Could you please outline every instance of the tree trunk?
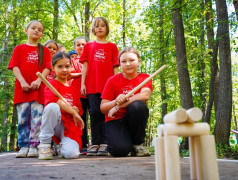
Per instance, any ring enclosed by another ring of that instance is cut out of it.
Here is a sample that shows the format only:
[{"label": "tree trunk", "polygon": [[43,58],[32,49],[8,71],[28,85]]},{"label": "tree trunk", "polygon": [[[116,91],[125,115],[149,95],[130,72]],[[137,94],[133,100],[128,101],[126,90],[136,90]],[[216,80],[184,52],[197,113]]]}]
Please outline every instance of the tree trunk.
[{"label": "tree trunk", "polygon": [[14,150],[15,146],[16,129],[17,119],[17,110],[15,105],[13,108],[13,113],[10,132],[10,139],[9,146],[9,150]]},{"label": "tree trunk", "polygon": [[182,19],[181,8],[182,0],[176,0],[174,6],[172,10],[173,19],[174,31],[175,40],[176,52],[177,70],[178,74],[180,87],[181,101],[182,107],[186,109],[193,107],[193,103],[191,86],[189,74],[188,69],[186,53],[185,41],[183,24]]},{"label": "tree trunk", "polygon": [[89,12],[90,14],[89,10],[90,12],[90,2],[86,2],[85,5],[85,36],[88,41],[90,41],[90,28],[89,27],[90,23],[89,19],[90,15]]},{"label": "tree trunk", "polygon": [[[159,65],[161,66],[165,64],[166,64],[165,59],[165,53],[164,49],[163,44],[165,44],[164,31],[163,26],[164,22],[163,19],[164,13],[163,9],[164,7],[164,1],[160,1],[160,9],[159,26],[160,31],[159,34],[160,54],[160,61]],[[166,85],[164,76],[164,72],[161,72],[160,75],[161,90],[162,108],[162,115],[161,113],[162,121],[160,122],[163,122],[163,118],[167,113],[167,109],[168,103],[166,102],[167,96]]]},{"label": "tree trunk", "polygon": [[53,17],[54,15],[53,22],[53,41],[54,39],[57,43],[58,37],[58,21],[59,15],[59,11],[58,7],[59,9],[58,0],[54,0],[54,6]]},{"label": "tree trunk", "polygon": [[216,117],[216,121],[214,133],[215,135],[215,139],[217,143],[221,143],[223,145],[229,145],[229,139],[231,122],[232,104],[232,92],[231,69],[231,54],[230,50],[229,27],[228,14],[227,9],[226,0],[216,0],[216,9],[217,13],[218,29],[219,53],[219,57],[220,71],[219,80],[218,93],[219,93],[217,110]]},{"label": "tree trunk", "polygon": [[126,30],[126,26],[125,28],[126,24],[126,0],[123,0],[123,22],[122,29],[123,35],[122,36],[123,42],[123,46],[126,47],[126,43],[125,41],[126,35],[125,37]]},{"label": "tree trunk", "polygon": [[238,22],[238,0],[233,0],[233,4],[234,6],[237,19]]},{"label": "tree trunk", "polygon": [[212,7],[212,1],[210,0],[205,0],[206,12],[206,26],[208,43],[208,47],[210,56],[211,56],[210,67],[211,74],[209,88],[209,100],[206,109],[205,118],[202,120],[207,123],[210,124],[211,113],[213,105],[213,102],[215,105],[215,111],[216,113],[217,101],[217,96],[218,78],[217,79],[218,73],[217,57],[218,49],[218,43],[215,42],[214,37],[214,32],[213,27],[214,23]]}]

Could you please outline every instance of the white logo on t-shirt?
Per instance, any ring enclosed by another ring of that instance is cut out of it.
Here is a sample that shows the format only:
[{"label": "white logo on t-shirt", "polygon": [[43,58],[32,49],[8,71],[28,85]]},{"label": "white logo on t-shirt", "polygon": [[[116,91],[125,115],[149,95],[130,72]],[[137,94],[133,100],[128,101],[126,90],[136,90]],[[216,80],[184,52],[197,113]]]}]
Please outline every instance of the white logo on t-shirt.
[{"label": "white logo on t-shirt", "polygon": [[66,93],[64,96],[65,100],[72,106],[73,106],[73,98],[72,94]]},{"label": "white logo on t-shirt", "polygon": [[38,52],[37,51],[33,51],[29,53],[28,52],[27,61],[27,62],[32,63],[38,63]]},{"label": "white logo on t-shirt", "polygon": [[[122,90],[124,95],[125,94],[126,94],[130,92],[133,88],[133,86],[131,85],[127,85],[129,86],[125,86]],[[133,93],[132,96],[134,95]]]},{"label": "white logo on t-shirt", "polygon": [[105,62],[106,54],[108,53],[104,52],[104,49],[99,49],[97,50],[96,51],[94,56],[94,60],[97,61]]}]

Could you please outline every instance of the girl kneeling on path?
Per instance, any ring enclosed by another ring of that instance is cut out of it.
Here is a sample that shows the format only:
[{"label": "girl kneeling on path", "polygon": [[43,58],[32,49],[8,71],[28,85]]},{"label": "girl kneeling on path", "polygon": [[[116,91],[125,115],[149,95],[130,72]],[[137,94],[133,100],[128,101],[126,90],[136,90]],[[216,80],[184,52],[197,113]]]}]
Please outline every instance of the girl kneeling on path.
[{"label": "girl kneeling on path", "polygon": [[130,97],[126,99],[125,95],[133,89],[149,76],[148,74],[138,73],[137,69],[140,63],[140,58],[139,54],[137,50],[131,47],[125,47],[119,54],[119,58],[121,67],[123,72],[112,77],[107,81],[106,85],[102,94],[101,111],[106,114],[105,133],[108,144],[108,149],[109,153],[113,156],[127,156],[131,152],[131,156],[149,156],[150,154],[148,150],[144,148],[141,144],[144,143],[145,134],[145,130],[147,122],[149,116],[149,112],[147,107],[146,102],[150,97],[152,93],[152,81],[150,81],[141,88]]},{"label": "girl kneeling on path", "polygon": [[71,68],[71,61],[69,55],[63,52],[58,52],[53,56],[52,63],[53,69],[57,77],[50,82],[54,87],[66,100],[73,108],[72,108],[61,100],[47,87],[45,89],[45,107],[43,113],[42,120],[42,124],[40,130],[40,145],[38,146],[39,150],[39,159],[43,160],[48,159],[53,159],[53,156],[50,150],[52,137],[60,141],[60,153],[62,157],[67,158],[77,158],[80,153],[80,149],[82,146],[81,135],[82,137],[82,130],[84,127],[83,121],[80,116],[83,113],[79,97],[77,91],[73,86],[69,86],[67,79],[70,74]]}]

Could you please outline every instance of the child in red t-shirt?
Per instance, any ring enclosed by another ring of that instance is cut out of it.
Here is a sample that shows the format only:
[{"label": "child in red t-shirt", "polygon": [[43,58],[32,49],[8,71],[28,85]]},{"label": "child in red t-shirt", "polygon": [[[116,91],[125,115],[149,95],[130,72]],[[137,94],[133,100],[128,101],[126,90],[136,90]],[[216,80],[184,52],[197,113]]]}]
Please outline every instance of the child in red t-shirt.
[{"label": "child in red t-shirt", "polygon": [[140,57],[138,52],[136,49],[129,47],[122,49],[119,54],[120,64],[123,72],[116,75],[108,79],[102,94],[101,111],[106,115],[105,134],[107,139],[108,145],[108,149],[109,153],[113,156],[127,156],[131,152],[132,156],[150,156],[150,152],[141,145],[144,141],[145,135],[145,130],[147,122],[149,116],[149,112],[147,107],[146,102],[150,97],[152,93],[152,81],[150,81],[137,91],[130,97],[126,99],[125,95],[137,86],[147,78],[150,76],[148,74],[138,73],[137,69],[140,63]]},{"label": "child in red t-shirt", "polygon": [[108,155],[106,142],[105,135],[105,116],[100,112],[101,95],[107,80],[113,75],[118,73],[118,68],[119,64],[118,57],[118,49],[116,44],[107,41],[106,39],[109,32],[109,28],[108,21],[102,17],[98,17],[94,19],[92,26],[92,32],[96,37],[96,41],[90,42],[85,45],[81,56],[80,61],[83,65],[82,71],[81,90],[81,94],[88,97],[89,105],[89,109],[91,124],[92,145],[87,151],[87,155]]},{"label": "child in red t-shirt", "polygon": [[36,20],[29,22],[24,32],[28,35],[28,40],[26,44],[16,46],[14,50],[9,64],[8,69],[12,70],[16,78],[15,88],[14,95],[14,106],[15,104],[17,109],[18,115],[18,146],[20,149],[16,156],[17,158],[24,157],[38,157],[38,152],[37,147],[39,144],[39,135],[41,119],[43,110],[44,98],[44,85],[41,81],[41,79],[36,76],[36,72],[41,72],[45,77],[49,74],[51,67],[51,58],[49,50],[37,42],[42,37],[43,31],[43,27],[41,22]]},{"label": "child in red t-shirt", "polygon": [[[45,42],[44,45],[46,47],[50,50],[51,58],[51,60],[54,55],[58,50],[58,44],[53,40],[49,40]],[[51,71],[47,77],[48,82],[49,81],[55,78],[54,77],[55,72],[51,70]]]},{"label": "child in red t-shirt", "polygon": [[[87,43],[86,38],[82,37],[78,37],[74,40],[73,45],[74,43],[74,50],[71,51],[67,54],[71,55],[71,59],[73,68],[72,69],[70,78],[72,79],[72,86],[76,87],[76,89],[80,91],[77,92],[80,93],[80,99],[83,110],[83,113],[82,118],[84,122],[85,127],[83,131],[82,140],[82,149],[81,154],[85,155],[87,154],[88,138],[88,130],[87,126],[88,116],[88,100],[86,96],[81,95],[80,88],[81,90],[81,77],[82,65],[79,61],[79,57],[81,56],[83,49],[86,43]],[[77,55],[76,53],[77,51]]]},{"label": "child in red t-shirt", "polygon": [[71,107],[58,98],[47,86],[45,89],[45,106],[44,111],[42,117],[42,124],[40,128],[40,145],[38,146],[39,150],[39,159],[44,160],[49,159],[53,159],[53,156],[50,150],[52,137],[54,136],[59,140],[61,145],[60,150],[61,156],[65,158],[77,158],[80,153],[80,149],[82,146],[81,135],[82,137],[82,130],[84,127],[83,121],[80,116],[83,113],[81,105],[78,94],[75,88],[69,85],[67,79],[70,74],[71,68],[71,61],[69,55],[63,52],[58,52],[53,56],[52,63],[53,69],[55,72],[56,78],[49,82],[54,86],[54,87],[66,100],[72,107]]}]

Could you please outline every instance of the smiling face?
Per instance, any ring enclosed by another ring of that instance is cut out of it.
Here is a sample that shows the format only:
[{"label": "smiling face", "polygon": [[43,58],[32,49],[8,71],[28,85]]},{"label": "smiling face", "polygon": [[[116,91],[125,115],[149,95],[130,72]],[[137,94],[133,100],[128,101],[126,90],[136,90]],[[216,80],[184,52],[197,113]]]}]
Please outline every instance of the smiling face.
[{"label": "smiling face", "polygon": [[25,32],[30,40],[37,41],[42,37],[43,33],[43,27],[41,23],[37,21],[35,21],[31,23],[27,29],[25,29]]},{"label": "smiling face", "polygon": [[63,83],[67,82],[67,78],[70,74],[71,69],[71,65],[70,60],[66,58],[61,58],[63,59],[57,60],[57,61],[53,67],[53,71],[54,70],[56,75],[56,79],[60,82]]},{"label": "smiling face", "polygon": [[123,53],[120,57],[120,62],[123,73],[124,71],[124,76],[129,79],[131,79],[137,76],[137,68],[139,67],[140,61],[140,60],[136,54],[132,52],[127,52]]},{"label": "smiling face", "polygon": [[46,45],[46,46],[50,51],[50,52],[52,58],[54,54],[58,51],[58,47],[57,46],[54,42],[51,42]]},{"label": "smiling face", "polygon": [[78,52],[79,56],[80,56],[83,50],[85,43],[86,45],[86,40],[84,39],[77,39],[75,42],[74,49]]}]

